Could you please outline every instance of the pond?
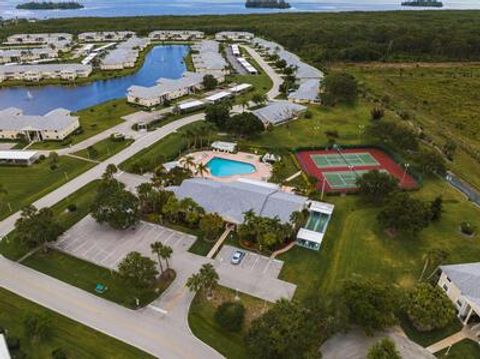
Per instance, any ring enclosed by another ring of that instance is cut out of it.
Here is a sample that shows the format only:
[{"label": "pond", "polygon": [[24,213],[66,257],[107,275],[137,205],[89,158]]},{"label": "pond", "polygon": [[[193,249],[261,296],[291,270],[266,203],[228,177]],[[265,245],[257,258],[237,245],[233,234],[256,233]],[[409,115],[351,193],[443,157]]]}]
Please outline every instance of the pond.
[{"label": "pond", "polygon": [[27,114],[44,114],[54,109],[61,107],[72,111],[76,111],[111,100],[125,97],[127,89],[132,85],[153,86],[160,77],[175,79],[180,78],[186,69],[183,59],[188,54],[188,46],[182,45],[163,45],[154,47],[145,57],[145,61],[140,70],[133,74],[121,77],[96,81],[87,84],[75,86],[53,85],[4,88],[0,90],[0,109],[15,107],[22,109]]}]

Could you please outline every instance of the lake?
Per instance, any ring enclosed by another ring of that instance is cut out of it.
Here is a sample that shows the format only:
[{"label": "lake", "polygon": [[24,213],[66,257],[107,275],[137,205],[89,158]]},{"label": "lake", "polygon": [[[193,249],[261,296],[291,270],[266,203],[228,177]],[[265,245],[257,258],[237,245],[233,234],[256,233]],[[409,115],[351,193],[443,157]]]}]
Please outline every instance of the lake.
[{"label": "lake", "polygon": [[[312,12],[364,11],[401,10],[400,0],[362,0],[300,1],[290,0],[292,8],[287,10],[269,9],[245,9],[243,0],[214,0],[210,1],[200,0],[94,0],[78,0],[86,7],[76,10],[48,10],[38,11],[14,9],[17,4],[27,0],[0,0],[0,16],[7,18],[16,17],[46,18],[61,17],[93,16],[102,17],[160,15],[185,15],[250,13],[287,12],[303,11]],[[444,0],[444,9],[480,9],[480,0]],[[409,8],[407,10],[419,10]]]},{"label": "lake", "polygon": [[15,107],[22,109],[27,114],[43,114],[60,107],[75,111],[111,100],[125,97],[127,89],[132,85],[153,86],[160,77],[175,79],[180,78],[186,69],[183,59],[188,52],[188,46],[181,45],[155,46],[146,56],[143,66],[134,74],[122,77],[93,82],[85,85],[73,86],[52,85],[35,87],[16,87],[0,89],[0,109]]}]

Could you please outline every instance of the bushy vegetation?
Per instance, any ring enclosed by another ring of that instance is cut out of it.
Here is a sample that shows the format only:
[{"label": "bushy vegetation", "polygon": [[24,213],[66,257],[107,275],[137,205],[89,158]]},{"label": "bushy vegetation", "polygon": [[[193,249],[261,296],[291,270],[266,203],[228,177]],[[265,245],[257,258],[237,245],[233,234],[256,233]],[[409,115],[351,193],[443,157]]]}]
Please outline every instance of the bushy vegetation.
[{"label": "bushy vegetation", "polygon": [[241,330],[244,322],[245,314],[245,308],[242,303],[236,302],[223,302],[217,309],[215,315],[215,321],[223,328],[228,331],[233,332],[237,332]]},{"label": "bushy vegetation", "polygon": [[479,60],[480,50],[478,44],[480,21],[477,11],[438,12],[434,11],[404,12],[362,13],[346,13],[284,14],[212,16],[177,16],[149,17],[147,22],[144,17],[111,18],[107,21],[97,18],[58,19],[32,23],[25,21],[16,21],[0,29],[0,39],[14,33],[45,32],[73,32],[78,33],[86,31],[130,30],[135,31],[140,35],[145,35],[154,30],[165,29],[194,29],[213,33],[225,30],[242,30],[253,31],[258,35],[273,39],[303,57],[309,62],[316,66],[333,61],[424,60]]},{"label": "bushy vegetation", "polygon": [[367,357],[367,359],[401,359],[400,353],[397,350],[395,344],[390,338],[385,338],[380,341],[372,346],[369,350]]}]

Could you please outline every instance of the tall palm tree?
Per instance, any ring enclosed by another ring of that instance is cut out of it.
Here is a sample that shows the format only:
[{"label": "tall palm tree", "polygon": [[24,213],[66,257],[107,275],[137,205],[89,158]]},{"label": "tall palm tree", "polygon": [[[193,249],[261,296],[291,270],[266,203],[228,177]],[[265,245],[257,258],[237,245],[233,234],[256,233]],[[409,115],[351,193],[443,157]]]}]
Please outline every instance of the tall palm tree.
[{"label": "tall palm tree", "polygon": [[163,275],[164,271],[161,259],[162,258],[161,253],[164,246],[161,242],[157,241],[158,242],[151,243],[151,245],[150,246],[153,254],[157,255],[157,258],[161,273],[162,273]]},{"label": "tall palm tree", "polygon": [[219,276],[214,267],[211,263],[207,263],[202,266],[199,272],[199,273],[202,279],[203,285],[203,286],[207,291],[207,297],[211,298],[213,294],[213,289],[217,286],[219,278]]},{"label": "tall palm tree", "polygon": [[207,165],[203,163],[199,163],[196,168],[197,171],[200,175],[203,178],[206,173],[207,175],[209,171]]},{"label": "tall palm tree", "polygon": [[180,160],[180,162],[183,166],[183,167],[188,169],[196,167],[195,166],[195,160],[193,156],[189,155],[188,155],[184,157]]},{"label": "tall palm tree", "polygon": [[199,272],[194,274],[192,274],[187,280],[186,285],[192,293],[193,292],[198,292],[203,286],[203,282],[202,277]]},{"label": "tall palm tree", "polygon": [[167,270],[169,269],[169,263],[168,259],[171,258],[172,252],[173,254],[173,250],[170,246],[164,245],[161,248],[159,253],[161,258],[165,260],[166,264]]}]

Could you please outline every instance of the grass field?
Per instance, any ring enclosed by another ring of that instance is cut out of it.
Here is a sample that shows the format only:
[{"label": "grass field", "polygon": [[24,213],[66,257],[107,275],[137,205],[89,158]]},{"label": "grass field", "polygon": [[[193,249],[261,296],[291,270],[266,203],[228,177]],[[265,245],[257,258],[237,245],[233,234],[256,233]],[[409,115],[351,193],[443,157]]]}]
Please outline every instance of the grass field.
[{"label": "grass field", "polygon": [[[49,193],[93,166],[95,164],[85,161],[67,157],[59,157],[58,168],[54,170],[50,170],[50,164],[48,159],[29,167],[13,167],[2,166],[0,172],[0,182],[7,191],[0,203],[0,220]],[[11,210],[9,209],[10,204]]]},{"label": "grass field", "polygon": [[461,359],[480,358],[480,345],[469,339],[465,339],[460,342],[454,345],[449,352],[447,357],[446,352],[448,350],[444,350],[436,354],[437,359],[438,358]]},{"label": "grass field", "polygon": [[[21,350],[25,353],[27,358],[37,359],[50,358],[53,350],[60,348],[66,353],[68,358],[77,359],[83,358],[94,359],[100,358],[107,359],[116,358],[129,359],[152,358],[151,356],[137,349],[67,318],[42,307],[12,293],[0,287],[0,326],[8,330],[10,337],[16,337],[20,339]],[[32,313],[46,315],[49,320],[49,326],[51,333],[47,340],[33,342],[25,337],[24,330],[22,324],[22,318],[28,313]]]},{"label": "grass field", "polygon": [[416,66],[415,64],[382,64],[341,66],[355,75],[365,88],[377,98],[386,102],[386,106],[399,113],[408,113],[411,120],[425,129],[426,133],[441,147],[449,139],[456,140],[458,147],[451,166],[457,174],[480,189],[480,123],[477,119],[480,115],[480,108],[478,104],[478,94],[480,90],[480,64],[457,64],[447,63]]},{"label": "grass field", "polygon": [[138,111],[139,109],[128,104],[124,98],[119,100],[113,100],[80,111],[75,114],[79,116],[80,125],[84,131],[80,134],[71,136],[68,140],[61,142],[51,141],[35,143],[31,148],[38,149],[48,149],[50,150],[70,146],[68,145],[78,143],[84,140],[108,129],[123,122],[122,117],[128,114]]},{"label": "grass field", "polygon": [[114,140],[110,138],[107,138],[98,142],[94,145],[88,148],[75,153],[73,154],[87,159],[99,161],[103,161],[124,149],[134,142],[131,140],[124,140],[120,141]]},{"label": "grass field", "polygon": [[262,314],[270,305],[262,300],[239,292],[240,301],[246,308],[244,329],[238,333],[231,333],[227,332],[216,323],[214,319],[214,315],[217,307],[224,301],[235,301],[235,292],[225,287],[218,287],[215,291],[214,298],[209,301],[199,295],[196,296],[190,308],[188,319],[189,324],[192,331],[197,337],[230,359],[244,359],[248,358],[245,346],[243,342],[243,336],[248,329],[250,321]]}]

